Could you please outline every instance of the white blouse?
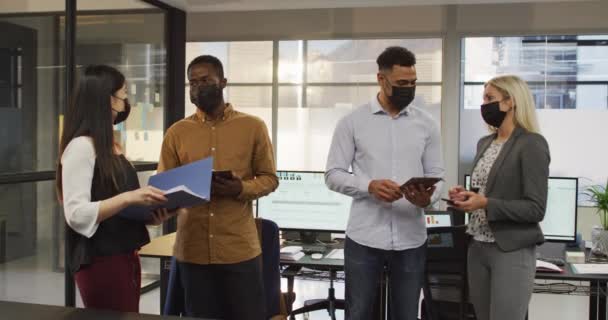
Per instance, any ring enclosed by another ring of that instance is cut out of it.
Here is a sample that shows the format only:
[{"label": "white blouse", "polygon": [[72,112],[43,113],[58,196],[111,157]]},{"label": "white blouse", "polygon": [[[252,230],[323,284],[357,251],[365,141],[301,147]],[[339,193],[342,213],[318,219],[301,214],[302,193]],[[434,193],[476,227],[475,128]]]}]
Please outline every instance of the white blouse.
[{"label": "white blouse", "polygon": [[97,221],[100,204],[101,201],[91,202],[91,191],[96,159],[96,155],[92,139],[88,137],[81,136],[74,139],[68,144],[61,158],[62,170],[63,198],[63,203],[65,218],[68,225],[76,232],[90,239],[95,233],[99,225]]}]

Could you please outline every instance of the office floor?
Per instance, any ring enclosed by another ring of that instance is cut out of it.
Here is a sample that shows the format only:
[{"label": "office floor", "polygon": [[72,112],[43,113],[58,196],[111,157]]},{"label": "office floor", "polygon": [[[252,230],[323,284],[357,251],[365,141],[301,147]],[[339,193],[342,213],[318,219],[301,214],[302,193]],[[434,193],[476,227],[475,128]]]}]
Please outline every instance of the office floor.
[{"label": "office floor", "polygon": [[[63,284],[63,273],[53,272],[50,267],[52,263],[50,255],[42,252],[35,256],[0,265],[0,300],[16,301],[57,305],[62,305],[64,297]],[[535,294],[532,299],[530,314],[530,319],[548,319],[559,320],[586,319],[588,315],[588,297],[578,296]],[[297,294],[297,299],[294,306],[296,308],[302,305],[304,300],[327,297],[328,282],[313,280],[296,280],[295,285],[295,290]],[[145,294],[141,296],[140,309],[141,313],[160,314],[159,299],[159,288]],[[323,320],[328,319],[326,311],[317,311],[309,314],[308,320]],[[344,296],[344,283],[336,283],[336,296],[340,298]],[[338,314],[338,319],[343,319],[343,313],[341,310]],[[78,296],[78,306],[82,305]],[[296,319],[305,319],[302,315]],[[286,283],[282,283],[285,288]]]}]

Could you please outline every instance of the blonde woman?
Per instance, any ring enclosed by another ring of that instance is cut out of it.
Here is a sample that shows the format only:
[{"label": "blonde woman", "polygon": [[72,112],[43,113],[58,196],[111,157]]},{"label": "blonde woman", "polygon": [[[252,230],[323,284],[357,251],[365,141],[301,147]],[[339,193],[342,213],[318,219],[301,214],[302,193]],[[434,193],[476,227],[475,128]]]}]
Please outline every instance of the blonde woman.
[{"label": "blonde woman", "polygon": [[539,131],[533,99],[527,84],[517,76],[500,76],[490,80],[485,85],[481,115],[492,133],[479,140],[473,166],[471,187],[480,189],[477,193],[465,190],[461,185],[449,189],[449,195],[455,206],[465,212],[472,212],[467,231],[472,237],[468,253],[468,274],[471,297],[478,320],[521,320],[525,318],[532,293],[535,274],[536,246],[545,240],[538,223],[544,219],[547,197],[550,156],[548,144]]}]

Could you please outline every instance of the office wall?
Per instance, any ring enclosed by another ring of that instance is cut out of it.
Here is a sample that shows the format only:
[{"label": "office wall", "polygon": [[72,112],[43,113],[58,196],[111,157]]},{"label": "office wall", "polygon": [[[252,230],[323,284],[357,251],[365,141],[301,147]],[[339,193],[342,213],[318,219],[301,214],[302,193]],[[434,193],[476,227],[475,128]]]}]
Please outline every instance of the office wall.
[{"label": "office wall", "polygon": [[[65,10],[65,0],[46,0],[42,1],[38,0],[2,0],[0,3],[0,13],[16,13],[49,12],[60,12]],[[80,0],[78,3],[78,10],[102,10],[110,8],[114,10],[132,9],[155,8],[155,7],[138,0],[106,0],[102,1],[94,0]]]},{"label": "office wall", "polygon": [[509,5],[504,4],[498,5],[480,5],[458,6],[456,29],[460,32],[474,34],[503,33],[507,34],[526,33],[562,33],[595,32],[608,32],[608,21],[605,16],[608,11],[608,1],[591,1],[582,3],[525,4]]},{"label": "office wall", "polygon": [[591,240],[591,230],[593,226],[601,226],[600,219],[596,212],[596,208],[592,207],[579,207],[578,213],[577,226],[577,232],[582,234],[583,239],[587,240]]},{"label": "office wall", "polygon": [[456,5],[448,6],[421,6],[386,8],[333,9],[236,12],[188,13],[187,41],[209,41],[279,39],[317,39],[321,38],[393,36],[422,35],[435,35],[453,31],[470,34],[494,34],[600,32],[608,32],[608,20],[605,15],[608,10],[608,1],[594,1],[581,3]]},{"label": "office wall", "polygon": [[236,12],[214,13],[188,13],[187,28],[187,41],[286,39],[320,39],[346,37],[402,36],[406,34],[441,34],[446,8],[442,7],[417,6],[408,8],[374,8],[340,9],[294,10],[278,11]]}]

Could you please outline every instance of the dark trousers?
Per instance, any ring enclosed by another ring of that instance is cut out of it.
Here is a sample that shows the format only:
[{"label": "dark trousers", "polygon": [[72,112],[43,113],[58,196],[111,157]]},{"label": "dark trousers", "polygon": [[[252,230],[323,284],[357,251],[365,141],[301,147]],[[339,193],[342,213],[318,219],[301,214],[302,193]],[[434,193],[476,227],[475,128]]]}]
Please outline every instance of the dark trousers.
[{"label": "dark trousers", "polygon": [[94,257],[91,264],[83,267],[77,272],[74,277],[82,298],[84,304],[86,308],[102,309],[126,312],[139,312],[139,306],[141,286],[141,268],[139,255],[135,252],[127,254],[108,256]]},{"label": "dark trousers", "polygon": [[417,248],[400,251],[389,251],[369,247],[359,244],[347,237],[345,244],[346,307],[345,320],[364,320],[375,319],[374,311],[384,267],[388,267],[389,277],[388,282],[390,290],[390,296],[388,297],[391,319],[396,320],[417,320],[420,294],[424,280],[424,272],[426,256],[426,244]]},{"label": "dark trousers", "polygon": [[244,262],[233,264],[220,264],[202,265],[178,262],[180,280],[184,291],[186,312],[186,316],[230,320],[265,320],[265,298],[261,265],[261,255],[253,259]]}]

